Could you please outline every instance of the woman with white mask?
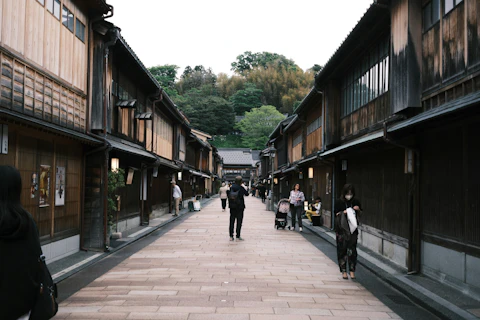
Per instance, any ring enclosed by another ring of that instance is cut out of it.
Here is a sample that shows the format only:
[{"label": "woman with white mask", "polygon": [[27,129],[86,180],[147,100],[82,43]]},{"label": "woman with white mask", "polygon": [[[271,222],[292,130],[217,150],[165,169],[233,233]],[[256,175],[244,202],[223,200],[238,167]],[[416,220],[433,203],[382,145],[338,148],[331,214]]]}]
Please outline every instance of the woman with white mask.
[{"label": "woman with white mask", "polygon": [[335,225],[337,249],[337,255],[339,267],[342,274],[343,279],[348,279],[347,270],[347,262],[349,269],[351,279],[355,279],[355,273],[357,261],[357,256],[358,224],[358,217],[361,212],[361,204],[355,197],[355,190],[352,184],[345,184],[345,185],[339,198],[335,202],[334,208],[335,216]]}]

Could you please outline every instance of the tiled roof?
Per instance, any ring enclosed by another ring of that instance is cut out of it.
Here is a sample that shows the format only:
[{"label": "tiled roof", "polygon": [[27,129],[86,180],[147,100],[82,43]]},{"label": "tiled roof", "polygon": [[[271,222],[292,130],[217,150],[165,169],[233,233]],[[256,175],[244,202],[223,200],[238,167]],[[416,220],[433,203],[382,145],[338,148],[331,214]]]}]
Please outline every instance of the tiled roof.
[{"label": "tiled roof", "polygon": [[223,165],[226,166],[233,165],[237,166],[241,165],[250,166],[254,166],[257,161],[259,161],[259,156],[260,150],[253,150],[245,148],[218,148],[218,153],[223,159]]}]

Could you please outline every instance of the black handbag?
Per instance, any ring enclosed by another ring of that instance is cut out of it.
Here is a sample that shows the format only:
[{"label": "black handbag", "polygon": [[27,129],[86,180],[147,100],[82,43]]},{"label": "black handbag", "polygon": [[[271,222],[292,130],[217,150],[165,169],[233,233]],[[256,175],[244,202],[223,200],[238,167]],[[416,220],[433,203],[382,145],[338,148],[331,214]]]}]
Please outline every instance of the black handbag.
[{"label": "black handbag", "polygon": [[57,296],[57,287],[53,280],[45,262],[45,256],[41,255],[38,260],[39,269],[38,272],[37,281],[38,285],[39,285],[35,303],[30,315],[29,320],[45,320],[50,319],[55,316],[58,310],[58,304],[56,300]]}]

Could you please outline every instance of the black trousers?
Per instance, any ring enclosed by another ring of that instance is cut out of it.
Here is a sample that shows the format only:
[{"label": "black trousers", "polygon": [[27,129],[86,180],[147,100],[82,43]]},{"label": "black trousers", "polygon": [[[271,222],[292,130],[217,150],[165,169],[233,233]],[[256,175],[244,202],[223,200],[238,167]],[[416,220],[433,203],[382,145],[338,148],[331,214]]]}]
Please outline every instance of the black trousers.
[{"label": "black trousers", "polygon": [[243,219],[244,213],[244,208],[239,209],[235,209],[231,208],[230,211],[230,220],[229,231],[230,237],[234,237],[234,231],[235,219],[236,221],[236,237],[239,238],[240,236]]},{"label": "black trousers", "polygon": [[337,255],[340,272],[347,272],[347,261],[348,263],[349,271],[355,272],[356,268],[357,260],[357,251],[358,229],[353,234],[349,235],[345,235],[344,233],[338,233],[338,231],[336,235],[337,251]]},{"label": "black trousers", "polygon": [[226,207],[227,199],[221,199],[222,207],[222,209],[225,209]]},{"label": "black trousers", "polygon": [[302,215],[303,211],[303,206],[295,206],[292,204],[290,204],[291,220],[291,224],[294,229],[296,224],[296,222],[294,221],[298,220],[299,227],[303,227]]}]

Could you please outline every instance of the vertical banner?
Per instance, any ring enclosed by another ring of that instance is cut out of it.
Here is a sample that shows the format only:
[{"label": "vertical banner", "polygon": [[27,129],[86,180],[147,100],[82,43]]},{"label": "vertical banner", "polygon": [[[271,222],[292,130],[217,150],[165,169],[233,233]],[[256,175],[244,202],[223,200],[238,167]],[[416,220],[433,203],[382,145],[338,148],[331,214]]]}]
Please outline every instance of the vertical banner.
[{"label": "vertical banner", "polygon": [[40,165],[39,189],[40,191],[39,202],[39,206],[42,207],[46,207],[50,205],[49,203],[50,187],[50,166],[48,165]]},{"label": "vertical banner", "polygon": [[56,170],[56,178],[55,183],[56,181],[55,192],[55,206],[64,206],[65,202],[65,167],[57,167]]}]

